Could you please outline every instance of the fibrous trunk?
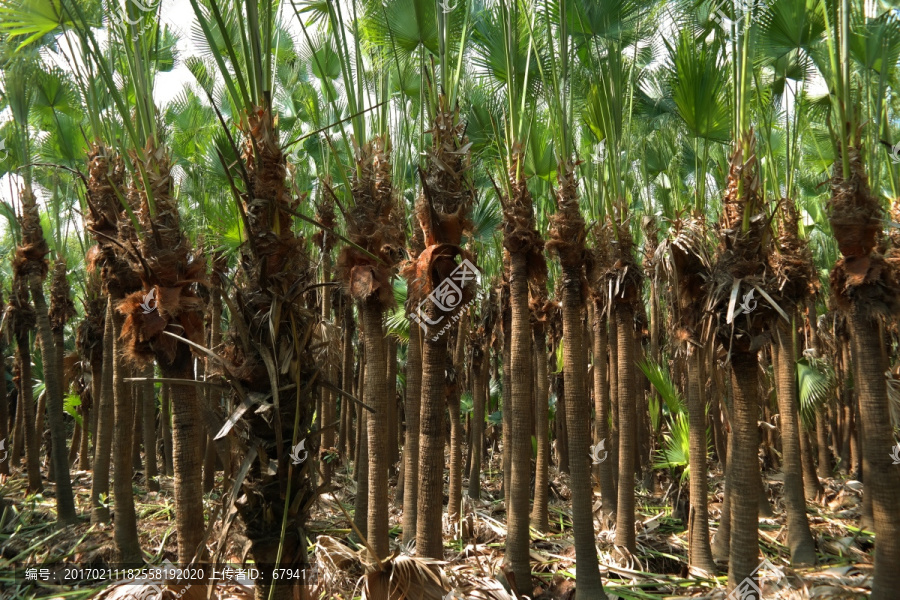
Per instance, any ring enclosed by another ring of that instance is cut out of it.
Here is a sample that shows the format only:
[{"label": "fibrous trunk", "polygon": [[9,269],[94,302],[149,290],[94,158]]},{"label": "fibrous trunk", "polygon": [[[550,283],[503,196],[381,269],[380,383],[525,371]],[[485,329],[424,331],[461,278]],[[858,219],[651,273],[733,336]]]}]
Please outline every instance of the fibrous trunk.
[{"label": "fibrous trunk", "polygon": [[368,469],[368,517],[367,538],[379,558],[389,555],[388,536],[388,463],[386,434],[388,430],[388,394],[385,343],[381,306],[370,301],[361,306],[367,365],[365,375],[365,403],[372,408],[373,412],[367,415]]},{"label": "fibrous trunk", "polygon": [[[607,350],[608,340],[607,322],[600,301],[595,301],[593,316],[593,355],[595,420],[594,425],[594,444],[602,444],[605,453],[611,448],[609,423],[610,409]],[[594,471],[599,481],[604,512],[609,515],[616,514],[617,499],[613,467],[613,462],[607,454],[605,459],[595,466]]]},{"label": "fibrous trunk", "polygon": [[780,417],[784,479],[784,497],[788,531],[788,543],[791,553],[792,565],[801,566],[813,565],[816,561],[815,547],[807,519],[800,448],[800,437],[799,404],[795,373],[795,347],[793,331],[779,320],[775,333],[776,337],[773,347],[775,375]]},{"label": "fibrous trunk", "polygon": [[861,423],[865,438],[863,446],[863,470],[865,489],[864,494],[871,497],[876,538],[874,578],[871,599],[876,600],[886,600],[895,598],[900,586],[900,522],[897,518],[896,503],[900,493],[900,479],[896,467],[892,465],[890,449],[894,444],[891,428],[885,374],[888,366],[881,349],[875,341],[881,338],[879,321],[866,314],[861,307],[853,307],[849,319],[852,347],[857,363],[859,398]]},{"label": "fibrous trunk", "polygon": [[534,528],[543,532],[549,530],[548,496],[549,484],[550,441],[549,436],[548,359],[545,329],[543,323],[537,323],[533,328],[535,379],[534,393],[535,403],[535,437],[537,441],[537,453],[535,467],[535,488],[534,499],[531,516],[531,523]]},{"label": "fibrous trunk", "polygon": [[618,467],[619,471],[616,534],[616,545],[625,547],[631,552],[636,552],[634,520],[635,516],[634,510],[635,494],[634,484],[636,431],[635,416],[634,379],[632,371],[634,366],[633,310],[628,304],[620,303],[615,306],[615,314],[618,345],[618,358],[617,371],[619,422]]},{"label": "fibrous trunk", "polygon": [[564,375],[567,410],[566,416],[569,441],[569,462],[572,492],[572,511],[576,559],[579,565],[577,583],[578,594],[591,598],[607,598],[603,590],[594,538],[595,534],[593,521],[590,446],[591,437],[590,418],[590,401],[586,387],[587,367],[587,349],[584,343],[582,317],[584,306],[581,269],[566,264],[563,269],[562,295],[564,354]]},{"label": "fibrous trunk", "polygon": [[528,502],[531,479],[531,450],[530,446],[531,424],[531,388],[532,384],[530,318],[528,303],[528,286],[525,256],[515,252],[510,258],[510,297],[511,315],[510,338],[510,371],[509,375],[511,426],[509,439],[503,441],[510,446],[510,467],[507,548],[505,558],[516,577],[516,583],[520,590],[530,589],[529,522]]},{"label": "fibrous trunk", "polygon": [[731,479],[733,486],[730,497],[731,529],[730,534],[729,591],[733,590],[745,580],[756,583],[755,571],[759,563],[758,530],[759,488],[761,481],[757,453],[759,445],[757,426],[758,410],[758,365],[756,353],[735,352],[731,359],[733,396],[732,427],[733,442],[730,447]]},{"label": "fibrous trunk", "polygon": [[716,572],[710,545],[708,505],[707,432],[706,404],[703,391],[703,382],[699,350],[694,350],[688,358],[688,378],[687,403],[689,422],[690,501],[690,534],[689,561],[692,566],[702,569],[712,574]]},{"label": "fibrous trunk", "polygon": [[104,331],[103,349],[102,381],[94,388],[100,391],[95,401],[98,412],[97,434],[95,440],[95,447],[91,496],[91,523],[109,522],[110,514],[108,507],[102,502],[101,497],[109,493],[109,470],[113,437],[114,411],[113,375],[114,369],[114,331],[112,299],[108,299]]},{"label": "fibrous trunk", "polygon": [[422,332],[419,327],[411,326],[406,366],[406,387],[405,402],[406,428],[403,458],[405,472],[402,525],[403,531],[402,541],[406,543],[416,538],[417,518],[417,500],[420,483],[418,473],[420,441],[419,423],[420,419],[422,380]]}]

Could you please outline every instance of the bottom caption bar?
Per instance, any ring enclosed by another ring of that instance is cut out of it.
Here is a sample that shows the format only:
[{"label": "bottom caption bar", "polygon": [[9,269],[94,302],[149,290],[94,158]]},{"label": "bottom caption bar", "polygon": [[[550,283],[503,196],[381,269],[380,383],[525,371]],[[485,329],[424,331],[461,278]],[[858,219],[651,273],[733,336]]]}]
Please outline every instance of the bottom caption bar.
[{"label": "bottom caption bar", "polygon": [[187,585],[207,583],[232,583],[249,586],[258,581],[279,585],[315,585],[319,579],[315,565],[305,564],[286,566],[251,564],[245,566],[231,565],[201,565],[179,566],[168,562],[158,566],[109,565],[99,566],[65,563],[44,567],[16,567],[13,572],[15,583],[28,583],[73,586],[101,583],[128,585]]}]

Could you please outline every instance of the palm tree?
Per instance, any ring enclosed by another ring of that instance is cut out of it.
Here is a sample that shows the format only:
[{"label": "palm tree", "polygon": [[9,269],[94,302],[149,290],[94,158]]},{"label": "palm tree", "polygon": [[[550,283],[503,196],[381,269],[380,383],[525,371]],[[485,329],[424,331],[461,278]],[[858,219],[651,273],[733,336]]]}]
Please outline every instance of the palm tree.
[{"label": "palm tree", "polygon": [[[205,271],[205,261],[193,252],[189,241],[181,229],[178,208],[170,188],[169,160],[166,150],[151,137],[143,153],[143,163],[138,167],[143,179],[134,183],[139,199],[137,215],[144,234],[137,245],[140,264],[144,266],[142,277],[144,288],[125,297],[116,309],[125,317],[121,335],[128,358],[141,364],[156,359],[163,377],[170,380],[173,414],[173,460],[175,472],[176,516],[180,563],[187,564],[204,551],[200,547],[203,532],[202,520],[195,517],[202,514],[202,444],[204,440],[204,421],[196,386],[185,382],[195,379],[191,347],[184,339],[199,345],[205,341],[203,306],[192,285]],[[148,298],[156,299],[152,309]]]},{"label": "palm tree", "polygon": [[[40,343],[47,400],[47,413],[51,434],[51,471],[56,483],[57,518],[61,524],[73,523],[77,518],[67,457],[67,447],[63,408],[62,363],[58,361],[43,284],[48,272],[47,256],[50,250],[41,225],[40,214],[32,187],[33,181],[33,168],[30,162],[34,142],[30,124],[31,109],[35,95],[26,82],[40,73],[35,48],[29,50],[16,56],[4,70],[3,83],[10,110],[15,120],[16,137],[21,147],[20,154],[24,161],[23,185],[19,191],[21,244],[17,247],[13,265],[13,276],[22,282],[16,302],[27,302],[29,294],[33,304],[36,329]],[[39,423],[43,415],[38,414]]]},{"label": "palm tree", "polygon": [[562,268],[561,297],[563,315],[564,367],[567,430],[569,438],[569,462],[572,492],[572,510],[576,557],[580,564],[578,576],[578,593],[593,598],[606,598],[601,581],[594,537],[590,456],[590,403],[587,385],[587,344],[584,340],[582,316],[585,311],[586,284],[584,266],[586,257],[585,242],[585,223],[578,207],[577,181],[573,161],[561,160],[558,166],[557,212],[551,217],[550,240],[547,245],[549,251],[558,257]]},{"label": "palm tree", "polygon": [[[876,554],[872,598],[878,600],[892,597],[900,585],[900,522],[892,517],[891,506],[900,492],[900,477],[890,465],[888,449],[893,443],[884,373],[888,367],[883,342],[882,316],[897,315],[900,292],[900,274],[892,261],[886,259],[875,247],[884,208],[878,198],[870,191],[865,152],[862,142],[864,116],[853,98],[850,49],[851,29],[850,23],[859,8],[844,0],[825,12],[828,54],[830,63],[825,71],[832,90],[832,117],[841,125],[833,130],[836,151],[831,180],[831,197],[828,204],[828,219],[842,256],[830,273],[831,292],[838,307],[846,317],[849,325],[852,357],[855,363],[855,381],[859,396],[860,432],[863,436],[863,476],[871,503],[879,546]],[[880,49],[868,58],[877,61],[885,46]],[[869,134],[869,153],[874,152],[874,143]]]},{"label": "palm tree", "polygon": [[657,248],[657,256],[664,268],[669,280],[670,306],[675,316],[673,338],[681,342],[678,351],[686,358],[687,378],[686,394],[689,424],[690,466],[690,532],[689,563],[693,566],[714,574],[716,570],[710,545],[708,503],[707,448],[707,426],[704,365],[709,361],[707,355],[712,341],[704,339],[702,313],[706,295],[706,280],[709,276],[711,266],[706,246],[705,220],[701,218],[676,219],[672,224],[669,239]]},{"label": "palm tree", "polygon": [[[423,233],[425,248],[415,261],[404,268],[407,278],[414,277],[411,296],[426,298],[423,321],[427,324],[422,355],[422,380],[420,420],[420,455],[418,476],[420,481],[417,512],[416,549],[421,556],[440,559],[443,555],[441,525],[444,431],[443,418],[446,394],[445,374],[448,355],[448,336],[440,335],[441,328],[452,316],[428,295],[446,281],[456,266],[454,258],[464,253],[460,246],[463,234],[471,227],[468,214],[474,200],[474,191],[467,182],[470,155],[466,149],[465,123],[460,120],[458,107],[451,106],[447,97],[442,94],[437,97],[431,134],[430,162],[425,172],[420,171],[422,194],[416,204],[416,217]],[[457,302],[466,303],[472,292],[468,290]]]},{"label": "palm tree", "polygon": [[390,146],[384,138],[376,137],[358,150],[352,185],[353,208],[347,216],[348,239],[355,245],[343,247],[338,260],[337,275],[353,299],[357,301],[363,329],[367,364],[364,388],[364,401],[373,411],[367,418],[368,440],[368,515],[367,538],[378,557],[388,556],[388,446],[385,434],[388,429],[388,403],[394,400],[389,395],[385,332],[383,323],[385,311],[395,303],[391,281],[393,266],[398,261],[403,242],[393,185],[391,179]]}]

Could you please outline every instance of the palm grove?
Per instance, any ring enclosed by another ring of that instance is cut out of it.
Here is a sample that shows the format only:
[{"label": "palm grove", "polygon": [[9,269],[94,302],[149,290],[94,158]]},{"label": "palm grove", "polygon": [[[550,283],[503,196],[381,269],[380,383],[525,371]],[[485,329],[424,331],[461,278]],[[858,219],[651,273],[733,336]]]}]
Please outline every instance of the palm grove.
[{"label": "palm grove", "polygon": [[[172,476],[178,563],[216,560],[203,519],[204,493],[220,488],[224,528],[239,527],[256,564],[306,565],[315,534],[307,526],[318,499],[353,481],[344,523],[374,560],[366,590],[402,585],[388,578],[397,542],[410,543],[428,570],[486,493],[504,507],[503,580],[514,593],[532,595],[531,539],[563,525],[550,503],[554,477],[566,477],[565,527],[574,541],[578,598],[605,598],[597,542],[603,522],[614,530],[613,557],[627,562],[636,553],[636,495],[670,481],[690,504],[684,519],[691,574],[709,576],[726,569],[728,590],[754,578],[761,557],[758,517],[771,511],[762,470],[783,472],[781,500],[791,564],[810,567],[819,560],[807,513],[822,496],[824,479],[851,476],[864,484],[859,526],[875,532],[873,598],[891,598],[900,587],[900,467],[893,464],[900,300],[900,125],[900,16],[883,1],[655,2],[588,0],[437,3],[431,0],[277,2],[190,0],[190,31],[176,32],[161,5],[70,0],[3,0],[0,30],[5,181],[2,351],[11,384],[0,398],[0,439],[11,440],[0,473],[21,477],[27,495],[50,491],[60,524],[113,522],[111,537],[120,562],[143,561],[134,495]],[[190,76],[182,91],[164,105],[153,100],[164,76],[178,67]],[[265,577],[255,585],[257,598],[292,597],[292,590]],[[89,498],[73,494],[72,469],[92,472]],[[722,503],[711,514],[711,468],[724,473]],[[456,285],[463,260],[479,274]]]}]

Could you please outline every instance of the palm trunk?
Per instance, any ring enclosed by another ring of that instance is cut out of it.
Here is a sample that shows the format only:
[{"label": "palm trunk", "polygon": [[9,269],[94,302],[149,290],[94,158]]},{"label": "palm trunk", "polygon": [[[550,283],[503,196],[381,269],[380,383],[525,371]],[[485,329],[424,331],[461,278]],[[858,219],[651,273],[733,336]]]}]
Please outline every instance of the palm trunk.
[{"label": "palm trunk", "polygon": [[82,433],[82,429],[80,423],[76,421],[74,426],[71,445],[69,447],[67,458],[67,463],[70,469],[75,465],[81,441]]},{"label": "palm trunk", "polygon": [[[82,420],[82,433],[80,441],[78,464],[79,470],[85,471],[90,469],[90,465],[89,454],[90,450],[89,445],[89,435],[90,433],[89,426],[92,416],[92,411],[83,400],[80,408]],[[86,392],[87,397],[93,402],[92,393],[92,389]]]},{"label": "palm trunk", "polygon": [[165,472],[166,476],[174,477],[173,453],[172,418],[171,389],[167,383],[163,383],[161,387],[161,426],[163,441],[163,449]]},{"label": "palm trunk", "polygon": [[[368,539],[368,516],[369,510],[368,505],[370,496],[369,491],[369,460],[358,455],[354,465],[354,473],[357,485],[357,492],[354,503],[354,524],[361,534]],[[368,448],[368,421],[370,416],[366,410],[359,406],[357,421],[357,449]]]},{"label": "palm trunk", "polygon": [[[140,472],[144,467],[141,452],[143,429],[141,421],[143,413],[143,394],[141,393],[140,384],[133,384],[128,387],[133,408],[132,413],[133,432],[132,437],[132,467],[134,472]],[[138,373],[133,365],[129,364],[125,377],[133,377]]]},{"label": "palm trunk", "polygon": [[817,406],[816,411],[816,430],[818,446],[818,477],[825,479],[831,477],[831,456],[828,448],[827,427],[827,422],[825,418],[824,411],[821,406]]},{"label": "palm trunk", "polygon": [[[443,560],[443,547],[441,519],[443,489],[444,421],[446,384],[444,374],[447,361],[447,338],[431,336],[425,338],[422,363],[422,384],[420,424],[419,490],[417,512],[416,547],[419,556]],[[434,312],[428,316],[434,321]],[[434,310],[431,305],[428,310]]]},{"label": "palm trunk", "polygon": [[[595,410],[594,433],[594,444],[603,443],[605,451],[609,452],[610,444],[609,419],[610,405],[607,360],[608,333],[606,320],[603,314],[602,307],[599,301],[595,301],[593,320],[594,394]],[[595,466],[594,471],[599,480],[603,509],[606,514],[611,515],[616,514],[617,497],[612,460],[604,460]]]},{"label": "palm trunk", "polygon": [[689,520],[690,534],[689,557],[690,565],[714,574],[716,569],[710,544],[708,501],[707,432],[706,404],[704,391],[702,366],[699,349],[693,349],[688,358],[688,372],[687,403],[689,423],[690,502],[690,513]]},{"label": "palm trunk", "polygon": [[731,522],[731,492],[733,488],[731,461],[734,437],[732,432],[727,435],[725,442],[727,450],[723,460],[725,474],[720,518],[719,525],[711,545],[713,555],[717,560],[727,561],[730,552]]},{"label": "palm trunk", "polygon": [[390,551],[388,541],[388,479],[389,459],[385,434],[389,432],[389,428],[387,368],[385,350],[386,343],[383,325],[383,312],[376,300],[370,300],[360,305],[367,360],[364,395],[365,403],[373,409],[372,414],[367,415],[368,451],[368,520],[367,535],[369,543],[379,558],[388,556]]},{"label": "palm trunk", "polygon": [[[206,428],[197,386],[184,384],[170,383],[172,416],[173,458],[176,509],[175,522],[178,545],[178,560],[180,565],[187,565],[196,556],[204,557],[205,549],[201,547],[204,531],[201,479],[204,435]],[[169,364],[160,364],[163,379],[194,379],[193,362],[190,351],[184,343],[179,343],[175,359]]]},{"label": "palm trunk", "polygon": [[24,420],[24,412],[22,402],[22,395],[18,392],[20,385],[18,382],[20,377],[19,356],[17,349],[14,361],[14,381],[16,381],[17,399],[15,414],[13,425],[13,438],[10,459],[10,466],[19,467],[25,443]]},{"label": "palm trunk", "polygon": [[60,523],[74,523],[77,518],[67,455],[66,429],[64,419],[62,381],[62,364],[57,362],[57,353],[54,346],[47,305],[44,296],[41,278],[37,273],[30,276],[29,285],[35,310],[44,367],[44,379],[47,395],[47,410],[52,443],[51,448],[51,456],[56,486],[57,518]]},{"label": "palm trunk", "polygon": [[28,483],[27,494],[36,494],[43,491],[41,476],[39,455],[40,447],[38,432],[34,426],[35,420],[35,408],[32,383],[32,373],[29,337],[26,331],[16,331],[16,337],[19,366],[19,396],[17,406],[17,411],[21,411],[23,418],[24,440]]},{"label": "palm trunk", "polygon": [[[336,404],[337,396],[330,390],[321,388],[322,420],[325,429],[322,434],[322,448],[331,449],[335,447],[335,430],[330,426],[335,422]],[[322,322],[332,322],[332,287],[324,287],[322,293]],[[330,249],[324,249],[322,257],[323,267],[323,282],[329,284],[332,280],[332,260]],[[336,385],[337,368],[336,364],[337,358],[332,352],[328,352],[328,363],[326,369],[327,377],[330,382]],[[323,461],[323,486],[331,483],[335,465],[335,461]]]},{"label": "palm trunk", "polygon": [[894,444],[892,433],[886,384],[884,373],[889,368],[877,340],[881,339],[880,322],[866,314],[861,306],[852,306],[849,320],[852,347],[856,362],[857,382],[862,430],[865,434],[862,460],[866,496],[871,496],[876,538],[874,577],[871,598],[875,600],[885,600],[896,597],[900,584],[900,522],[896,517],[896,503],[900,493],[900,478],[895,467],[891,465],[890,449]]},{"label": "palm trunk", "polygon": [[[463,427],[460,419],[461,403],[460,383],[458,380],[453,383],[447,397],[447,407],[450,423],[449,481],[448,490],[448,506],[447,511],[449,524],[454,525],[459,523],[461,512],[462,490],[462,476],[463,466],[462,461]],[[459,377],[459,371],[456,369],[456,377]]]},{"label": "palm trunk", "polygon": [[[159,491],[158,469],[156,447],[156,408],[154,383],[150,381],[144,381],[138,384],[140,398],[142,435],[145,455],[144,463],[148,491]],[[152,363],[145,366],[139,370],[139,376],[143,379],[153,379],[154,369]]]},{"label": "palm trunk", "polygon": [[502,487],[504,494],[504,501],[508,511],[510,499],[511,457],[511,450],[512,446],[511,435],[512,402],[511,395],[512,386],[511,381],[511,318],[509,308],[504,311],[502,326],[503,336],[502,358],[503,364],[502,413],[501,437],[503,446],[501,458],[503,474]]},{"label": "palm trunk", "polygon": [[388,468],[391,471],[399,456],[398,433],[398,426],[399,420],[397,398],[397,363],[398,345],[397,340],[394,336],[390,336],[385,339],[386,353],[386,389],[388,429],[388,434],[386,442],[386,457]]},{"label": "palm trunk", "polygon": [[402,524],[403,534],[402,539],[405,544],[415,539],[417,526],[417,501],[420,483],[418,474],[420,441],[419,430],[422,384],[422,333],[420,328],[410,325],[410,330],[406,369],[406,391],[405,395],[406,433],[403,455],[405,473]]},{"label": "palm trunk", "polygon": [[[580,597],[605,599],[594,538],[595,534],[593,520],[590,449],[591,434],[590,423],[590,402],[586,386],[587,366],[587,350],[583,334],[582,314],[585,308],[582,292],[581,265],[563,264],[562,296],[564,355],[564,381],[567,409],[566,417],[569,440],[569,466],[571,475],[572,511],[576,560],[580,565],[578,569],[577,592]],[[632,546],[634,545],[634,529],[632,524],[631,528]],[[633,471],[627,469],[630,478]]]},{"label": "palm trunk", "polygon": [[802,475],[803,480],[805,497],[807,501],[815,501],[823,495],[824,489],[817,475],[815,463],[813,457],[813,448],[810,439],[809,432],[805,429],[801,418],[800,425],[800,444]]},{"label": "palm trunk", "polygon": [[95,524],[110,521],[110,511],[101,501],[101,496],[108,496],[111,452],[113,440],[114,410],[114,341],[115,335],[113,317],[112,297],[108,298],[103,341],[103,365],[100,371],[102,378],[98,384],[99,394],[96,401],[98,413],[98,419],[93,466],[93,474],[91,494],[91,522]]},{"label": "palm trunk", "polygon": [[[0,360],[0,439],[7,443],[10,438],[9,423],[10,425],[9,398],[6,383],[6,365],[5,360]],[[4,454],[4,459],[0,464],[0,474],[5,475],[9,475],[9,463],[6,459],[8,455]],[[0,339],[0,357],[5,357],[6,345],[3,335]],[[0,292],[0,307],[4,304],[2,296],[2,292]],[[4,452],[10,450],[4,443]]]},{"label": "palm trunk", "polygon": [[775,331],[775,343],[773,347],[773,358],[776,376],[775,378],[780,416],[784,483],[784,497],[788,531],[788,545],[791,551],[791,561],[793,565],[801,566],[814,565],[816,561],[815,546],[807,520],[800,443],[801,432],[798,407],[799,403],[795,373],[796,352],[793,331],[779,321]]},{"label": "palm trunk", "polygon": [[631,552],[636,552],[635,531],[635,492],[634,488],[636,429],[635,402],[633,384],[635,379],[633,375],[634,361],[633,309],[624,303],[616,304],[615,314],[618,342],[618,357],[617,372],[619,415],[619,447],[618,465],[619,473],[616,534],[616,545],[625,547]]},{"label": "palm trunk", "polygon": [[[543,323],[537,323],[533,329],[535,380],[534,390],[535,394],[535,436],[537,443],[537,452],[535,468],[535,486],[534,499],[531,516],[531,523],[534,528],[542,532],[549,531],[549,516],[548,505],[550,446],[549,434],[548,359],[545,329]],[[483,410],[481,416],[483,422]]]},{"label": "palm trunk", "polygon": [[113,439],[113,453],[114,463],[113,492],[115,504],[114,534],[119,560],[123,565],[142,562],[142,554],[138,538],[132,481],[133,476],[132,463],[132,456],[134,409],[130,391],[126,386],[124,380],[127,374],[120,335],[124,318],[118,311],[110,310],[113,326],[113,349],[114,363],[112,369],[114,401],[115,435]]},{"label": "palm trunk", "polygon": [[732,430],[733,442],[730,448],[731,474],[732,489],[730,499],[731,527],[728,590],[732,591],[746,579],[756,583],[754,572],[759,562],[758,533],[759,486],[761,482],[757,453],[759,445],[757,428],[758,408],[758,365],[756,353],[735,351],[732,355],[731,362],[732,369],[733,417]]},{"label": "palm trunk", "polygon": [[481,337],[483,345],[476,345],[473,351],[472,367],[473,373],[473,410],[470,441],[471,455],[469,476],[468,493],[469,497],[479,501],[481,485],[480,479],[482,458],[482,450],[484,442],[485,407],[488,391],[489,363],[490,359],[488,341]]},{"label": "palm trunk", "polygon": [[125,361],[120,334],[125,318],[113,309],[111,319],[113,323],[113,353],[112,381],[115,433],[112,444],[113,458],[113,494],[115,502],[114,534],[119,560],[126,565],[142,561],[142,555],[138,538],[132,481],[133,477],[132,446],[136,441],[134,437],[134,404],[131,391],[124,381],[129,374]]},{"label": "palm trunk", "polygon": [[509,272],[511,318],[510,323],[510,369],[509,376],[511,404],[504,414],[510,413],[510,426],[509,437],[504,439],[509,448],[510,461],[508,519],[508,532],[505,559],[516,579],[516,587],[520,590],[531,590],[531,576],[529,546],[530,539],[528,502],[531,479],[531,389],[532,385],[531,362],[530,312],[528,305],[528,288],[526,258],[522,253],[511,253]]},{"label": "palm trunk", "polygon": [[[353,365],[354,349],[352,340],[354,325],[352,307],[349,301],[344,301],[345,306],[342,315],[343,334],[342,345],[342,389],[348,393],[353,393],[354,371]],[[352,436],[350,434],[352,430],[352,417],[353,405],[344,397],[341,401],[341,427],[339,433],[339,449],[347,458],[348,463],[353,456]]]},{"label": "palm trunk", "polygon": [[617,495],[616,503],[618,502],[619,460],[619,423],[620,419],[618,382],[619,378],[619,364],[618,360],[619,350],[618,331],[616,323],[616,309],[613,305],[608,308],[608,330],[610,335],[608,339],[609,357],[610,364],[609,373],[610,417],[609,434],[610,438],[607,444],[609,451],[609,456],[608,460],[616,487]]},{"label": "palm trunk", "polygon": [[448,409],[450,421],[450,462],[448,508],[448,517],[451,524],[457,524],[461,515],[462,487],[462,480],[463,466],[462,461],[463,431],[460,404],[462,390],[465,384],[464,379],[464,367],[467,326],[466,315],[463,311],[455,328],[456,335],[452,368],[455,373],[448,398]]}]

